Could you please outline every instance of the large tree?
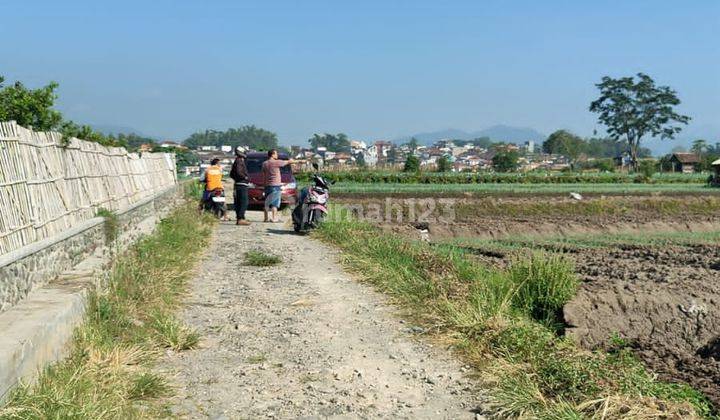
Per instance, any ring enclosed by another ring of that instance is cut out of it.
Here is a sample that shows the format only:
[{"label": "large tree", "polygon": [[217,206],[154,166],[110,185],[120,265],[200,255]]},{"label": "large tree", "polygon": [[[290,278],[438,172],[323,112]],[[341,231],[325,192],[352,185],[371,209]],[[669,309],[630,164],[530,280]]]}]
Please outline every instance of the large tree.
[{"label": "large tree", "polygon": [[20,125],[27,128],[31,127],[39,131],[47,131],[59,128],[63,121],[61,113],[52,108],[57,97],[55,91],[58,86],[57,82],[52,82],[45,86],[37,89],[29,89],[18,81],[8,87],[3,87],[4,78],[0,77],[0,121],[14,120]]},{"label": "large tree", "polygon": [[588,147],[588,143],[577,135],[565,130],[557,130],[550,135],[543,143],[542,148],[545,153],[554,154],[560,154],[568,157],[572,170],[574,170],[577,159],[581,154],[585,153]]},{"label": "large tree", "polygon": [[512,172],[518,169],[519,165],[519,154],[515,151],[500,150],[502,151],[498,151],[492,159],[493,166],[496,171],[501,172]]},{"label": "large tree", "polygon": [[68,120],[64,120],[62,114],[53,108],[58,95],[55,92],[59,85],[55,82],[50,82],[47,86],[35,89],[29,89],[21,82],[17,81],[9,86],[3,86],[4,78],[0,75],[0,121],[14,120],[21,126],[39,131],[46,131],[57,130],[62,133],[65,141],[72,137],[76,137],[88,141],[97,142],[107,146],[126,146],[123,142],[94,130],[89,125],[80,125]]},{"label": "large tree", "polygon": [[228,145],[234,148],[238,146],[245,146],[255,150],[267,150],[279,147],[276,134],[270,131],[251,125],[246,125],[238,128],[230,128],[225,131],[207,130],[193,134],[183,142],[188,148],[196,148],[200,146],[212,146],[219,147],[224,145]]},{"label": "large tree", "polygon": [[419,172],[420,170],[420,162],[419,158],[414,155],[409,155],[406,159],[403,170],[405,172]]},{"label": "large tree", "polygon": [[452,164],[449,159],[448,156],[441,156],[437,161],[437,171],[440,172],[447,172],[451,170],[452,168]]},{"label": "large tree", "polygon": [[347,135],[343,133],[333,134],[326,133],[321,135],[315,134],[308,141],[313,148],[324,147],[329,151],[336,152],[350,152],[350,142]]},{"label": "large tree", "polygon": [[720,157],[720,143],[716,144],[715,147],[711,146],[705,139],[698,139],[693,141],[691,151],[699,156],[700,160],[700,164],[696,166],[696,170],[705,171],[712,169],[711,164]]},{"label": "large tree", "polygon": [[149,144],[152,148],[157,147],[157,143],[154,139],[138,135],[134,133],[128,134],[118,134],[117,139],[119,143],[124,143],[129,150],[137,150],[141,145],[145,144]]},{"label": "large tree", "polygon": [[694,140],[692,144],[691,151],[695,153],[699,156],[700,156],[708,150],[708,144],[706,140],[702,139],[696,139],[698,140]]},{"label": "large tree", "polygon": [[[587,142],[586,152],[588,156],[598,158],[614,158],[627,151],[627,147],[624,141],[620,141],[610,138],[589,138]],[[640,147],[638,151],[638,158],[650,157],[652,154],[651,150],[645,147]]]},{"label": "large tree", "polygon": [[624,141],[628,147],[633,167],[637,171],[640,145],[643,138],[647,135],[664,139],[673,139],[676,134],[682,130],[679,124],[688,124],[690,117],[675,112],[674,107],[680,104],[676,92],[667,86],[656,86],[654,80],[646,74],[638,73],[637,80],[633,77],[626,77],[615,79],[606,76],[596,85],[600,91],[600,97],[590,104],[589,110],[598,114],[598,120],[607,127],[608,134],[611,138]]}]

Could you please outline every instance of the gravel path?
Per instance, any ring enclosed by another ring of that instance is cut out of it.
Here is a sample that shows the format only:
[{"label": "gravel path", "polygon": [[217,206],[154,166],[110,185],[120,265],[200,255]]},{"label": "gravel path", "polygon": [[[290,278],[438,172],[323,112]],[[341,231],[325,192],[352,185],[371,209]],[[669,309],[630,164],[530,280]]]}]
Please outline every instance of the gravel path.
[{"label": "gravel path", "polygon": [[[481,403],[482,393],[465,373],[466,369],[446,351],[417,339],[423,329],[402,321],[380,294],[352,279],[338,264],[336,252],[316,241],[293,234],[287,225],[256,222],[248,228],[222,222],[192,285],[183,315],[186,321],[201,333],[202,341],[199,349],[169,354],[161,361],[161,368],[172,376],[179,391],[171,406],[173,415],[190,418],[466,418],[481,418],[474,413]],[[258,249],[283,257],[283,264],[273,267],[243,266],[243,253],[252,249]],[[250,211],[250,220],[259,221],[262,214]]]}]

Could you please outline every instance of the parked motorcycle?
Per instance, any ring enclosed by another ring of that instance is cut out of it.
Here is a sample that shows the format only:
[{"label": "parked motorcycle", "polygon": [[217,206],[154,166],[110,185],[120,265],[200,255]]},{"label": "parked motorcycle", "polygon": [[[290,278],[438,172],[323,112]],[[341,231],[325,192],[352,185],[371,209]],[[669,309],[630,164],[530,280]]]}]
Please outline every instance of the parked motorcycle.
[{"label": "parked motorcycle", "polygon": [[292,213],[293,224],[295,232],[301,233],[318,227],[320,223],[324,220],[328,212],[329,188],[335,182],[330,182],[317,173],[318,169],[317,163],[312,165],[316,172],[313,176],[311,185],[301,190],[298,202]]},{"label": "parked motorcycle", "polygon": [[204,203],[204,210],[209,212],[219,219],[225,217],[227,211],[225,194],[223,189],[216,189],[209,192],[209,197]]}]

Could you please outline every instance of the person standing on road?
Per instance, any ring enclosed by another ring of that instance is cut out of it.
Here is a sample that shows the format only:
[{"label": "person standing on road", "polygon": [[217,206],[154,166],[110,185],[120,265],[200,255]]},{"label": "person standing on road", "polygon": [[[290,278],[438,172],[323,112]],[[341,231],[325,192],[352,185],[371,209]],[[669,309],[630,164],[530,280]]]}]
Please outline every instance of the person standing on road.
[{"label": "person standing on road", "polygon": [[246,226],[251,224],[245,219],[245,213],[248,206],[248,188],[250,180],[249,180],[247,171],[245,150],[242,146],[238,146],[235,150],[236,158],[234,162],[229,176],[235,181],[234,186],[234,203],[236,215],[236,225]]},{"label": "person standing on road", "polygon": [[[281,204],[281,190],[282,184],[280,168],[295,162],[293,159],[283,160],[278,160],[278,153],[276,149],[271,149],[268,153],[268,159],[262,164],[262,171],[263,181],[265,188],[264,222],[271,221],[275,223],[281,222],[277,217],[277,211]],[[272,219],[268,218],[270,210],[272,213]]]}]

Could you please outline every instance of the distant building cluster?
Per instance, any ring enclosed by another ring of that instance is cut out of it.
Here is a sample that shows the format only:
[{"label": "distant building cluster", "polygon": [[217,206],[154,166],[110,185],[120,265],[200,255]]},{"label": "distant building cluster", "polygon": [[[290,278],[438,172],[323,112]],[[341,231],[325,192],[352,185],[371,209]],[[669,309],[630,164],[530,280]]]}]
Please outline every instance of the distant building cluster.
[{"label": "distant building cluster", "polygon": [[439,160],[444,157],[450,162],[452,171],[464,171],[487,170],[492,169],[492,158],[503,148],[509,151],[516,151],[521,155],[520,159],[529,164],[533,163],[535,167],[567,164],[566,160],[560,160],[556,157],[547,156],[539,161],[532,156],[535,152],[535,143],[531,141],[526,142],[522,147],[512,144],[488,148],[479,147],[471,143],[456,145],[453,140],[440,140],[429,146],[419,145],[413,146],[407,143],[399,145],[383,140],[379,140],[369,143],[359,140],[351,140],[349,152],[331,152],[321,147],[316,149],[293,146],[291,151],[294,158],[320,161],[328,168],[358,167],[381,168],[391,169],[403,167],[408,156],[414,155],[418,158],[421,167],[429,169],[437,167]]},{"label": "distant building cluster", "polygon": [[[344,151],[331,151],[324,147],[314,147],[292,146],[288,148],[282,148],[291,158],[306,161],[306,170],[310,170],[312,162],[318,163],[324,170],[337,171],[368,168],[373,169],[402,170],[409,156],[415,156],[422,170],[432,171],[438,168],[440,160],[444,158],[447,170],[454,172],[477,172],[494,170],[493,158],[499,153],[514,152],[517,157],[517,170],[522,172],[537,171],[561,171],[571,169],[571,159],[565,155],[544,153],[539,145],[533,141],[527,141],[520,145],[512,143],[496,143],[487,147],[479,146],[473,142],[445,139],[434,142],[431,146],[408,143],[398,145],[390,141],[380,140],[369,142],[358,140],[351,140]],[[215,146],[198,146],[194,151],[175,141],[166,140],[160,143],[159,147],[173,150],[190,152],[198,158],[193,163],[185,166],[180,165],[179,170],[187,175],[196,175],[209,166],[211,161],[217,158],[228,171],[234,159],[234,149],[231,145]],[[669,155],[667,163],[661,167],[661,171],[688,173],[694,172],[701,159],[696,153],[677,153]],[[615,169],[620,171],[629,170],[632,162],[629,153],[622,153],[609,160]],[[597,159],[582,155],[575,161],[588,163]],[[145,152],[158,145],[140,145],[140,151]]]},{"label": "distant building cluster", "polygon": [[[324,146],[315,148],[299,146],[290,146],[289,153],[292,158],[318,163],[326,170],[340,170],[356,168],[402,169],[408,157],[412,155],[418,158],[421,169],[432,170],[436,168],[440,159],[444,158],[448,161],[452,172],[484,171],[493,170],[493,157],[499,152],[517,152],[518,158],[519,170],[524,171],[541,169],[552,170],[561,170],[569,167],[569,161],[565,156],[537,153],[540,149],[534,141],[527,141],[523,145],[509,144],[502,144],[489,147],[481,147],[469,142],[459,142],[448,139],[440,140],[429,146],[405,144],[400,145],[384,140],[368,142],[360,140],[351,140],[349,150],[340,152],[327,150]],[[187,175],[196,174],[209,165],[210,161],[215,158],[219,159],[222,165],[229,167],[234,159],[233,147],[229,146],[199,146],[194,152],[199,158],[200,164],[196,166],[188,166],[184,170]],[[163,142],[160,147],[179,147],[176,142]]]}]

